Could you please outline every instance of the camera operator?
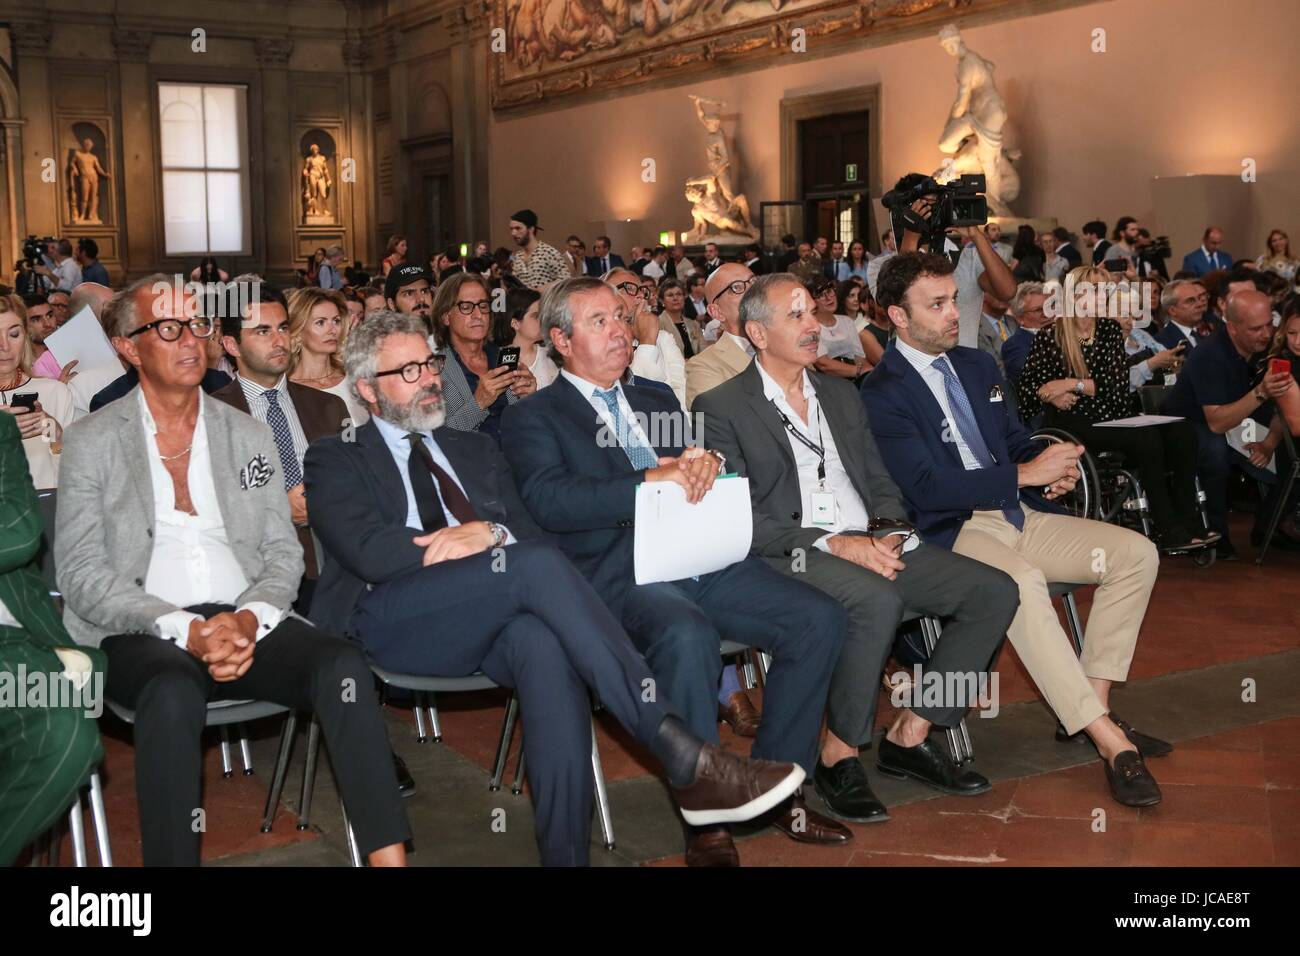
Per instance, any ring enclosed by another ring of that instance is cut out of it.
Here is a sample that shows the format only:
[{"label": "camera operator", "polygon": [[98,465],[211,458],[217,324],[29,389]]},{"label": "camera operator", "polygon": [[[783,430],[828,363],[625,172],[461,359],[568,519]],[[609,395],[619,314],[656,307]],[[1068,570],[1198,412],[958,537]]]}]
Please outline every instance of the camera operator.
[{"label": "camera operator", "polygon": [[52,268],[41,264],[33,264],[33,271],[47,279],[52,285],[52,289],[70,292],[82,281],[81,268],[73,257],[73,248],[71,242],[65,238],[50,243],[49,252],[54,264]]},{"label": "camera operator", "polygon": [[[1017,283],[1011,271],[979,225],[955,227],[948,232],[962,238],[963,247],[956,261],[955,279],[958,287],[957,302],[960,314],[958,344],[964,347],[978,348],[982,308],[985,292],[1002,301],[1010,301],[1016,293]],[[936,191],[925,193],[911,204],[910,211],[917,215],[913,217],[891,212],[896,235],[901,231],[899,253],[913,252],[932,242],[929,225],[939,197]],[[928,178],[918,173],[911,173],[901,178],[893,189],[897,193],[912,191],[926,182]],[[944,249],[930,249],[942,253]]]}]

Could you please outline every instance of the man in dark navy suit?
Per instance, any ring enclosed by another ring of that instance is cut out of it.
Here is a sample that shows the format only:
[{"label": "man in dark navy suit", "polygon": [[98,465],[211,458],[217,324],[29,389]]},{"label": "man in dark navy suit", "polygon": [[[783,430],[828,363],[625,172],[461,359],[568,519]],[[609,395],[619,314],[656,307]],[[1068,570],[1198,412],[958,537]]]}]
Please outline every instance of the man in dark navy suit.
[{"label": "man in dark navy suit", "polygon": [[1221,249],[1223,237],[1222,230],[1215,226],[1210,226],[1205,230],[1201,246],[1184,256],[1181,269],[1200,277],[1221,268],[1230,268],[1233,263],[1232,255]]},{"label": "man in dark navy suit", "polygon": [[[1069,443],[1043,444],[1030,438],[1005,396],[1009,390],[991,357],[975,349],[958,347],[958,312],[952,262],[942,255],[904,253],[888,261],[878,276],[877,301],[887,309],[897,336],[861,389],[871,426],[886,465],[904,495],[911,517],[924,539],[1008,572],[1020,587],[1020,607],[1008,631],[1009,641],[1060,721],[1060,740],[1085,732],[1101,754],[1113,797],[1123,805],[1148,806],[1160,801],[1160,790],[1143,759],[1171,752],[1170,744],[1139,733],[1108,709],[1111,683],[1125,680],[1158,568],[1157,548],[1146,538],[1125,528],[1061,514],[1049,501],[1071,490],[1079,477],[1077,463],[1083,447]],[[1074,657],[1051,602],[1047,585],[1053,581],[1097,584],[1081,659]]]},{"label": "man in dark navy suit", "polygon": [[619,255],[611,252],[611,239],[607,236],[597,236],[593,244],[594,255],[586,258],[586,274],[592,276],[600,276],[614,268],[621,268],[625,266],[623,258]]},{"label": "man in dark navy suit", "polygon": [[420,316],[380,311],[354,330],[346,356],[348,379],[372,416],[354,435],[330,436],[310,445],[305,462],[307,504],[326,556],[311,616],[335,633],[348,634],[361,642],[374,662],[396,672],[453,677],[481,672],[518,693],[526,730],[524,744],[537,814],[537,840],[544,865],[582,865],[588,859],[593,781],[589,690],[663,765],[683,816],[701,825],[750,819],[788,800],[805,775],[794,763],[751,760],[721,751],[687,730],[663,691],[653,692],[654,676],[608,609],[570,562],[547,542],[523,506],[504,458],[488,436],[446,428],[440,377],[442,357],[431,352]]},{"label": "man in dark navy suit", "polygon": [[[543,334],[562,365],[560,379],[510,409],[503,418],[501,446],[519,481],[524,502],[543,530],[557,535],[560,546],[592,583],[648,660],[665,693],[680,707],[688,727],[703,740],[716,742],[721,639],[730,638],[765,649],[774,656],[765,691],[763,717],[753,750],[755,756],[792,761],[811,772],[830,678],[843,640],[847,618],[838,602],[803,583],[790,580],[752,556],[722,570],[675,582],[635,585],[633,556],[636,487],[646,481],[679,483],[691,503],[702,499],[725,464],[716,454],[691,445],[686,417],[671,394],[620,383],[630,355],[628,309],[613,287],[593,278],[580,276],[557,284],[546,292],[539,308]],[[797,840],[842,844],[852,835],[845,826],[811,812],[798,797],[780,810],[773,824]],[[739,859],[726,828],[688,830],[687,864],[735,865]]]}]

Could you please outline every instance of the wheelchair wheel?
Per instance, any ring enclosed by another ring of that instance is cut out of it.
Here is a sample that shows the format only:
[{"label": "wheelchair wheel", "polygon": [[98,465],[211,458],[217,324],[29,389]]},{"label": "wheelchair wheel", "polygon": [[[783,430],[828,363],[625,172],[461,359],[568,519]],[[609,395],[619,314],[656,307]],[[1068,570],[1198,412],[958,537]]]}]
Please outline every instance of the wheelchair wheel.
[{"label": "wheelchair wheel", "polygon": [[[1075,487],[1070,493],[1053,500],[1070,514],[1076,517],[1106,520],[1102,516],[1101,483],[1095,461],[1090,453],[1086,451],[1079,460],[1080,478]],[[1081,444],[1075,436],[1062,429],[1047,427],[1039,430],[1032,435],[1032,439],[1060,443]]]},{"label": "wheelchair wheel", "polygon": [[1197,550],[1193,555],[1193,563],[1199,568],[1209,568],[1215,563],[1216,557],[1216,548],[1212,546]]}]

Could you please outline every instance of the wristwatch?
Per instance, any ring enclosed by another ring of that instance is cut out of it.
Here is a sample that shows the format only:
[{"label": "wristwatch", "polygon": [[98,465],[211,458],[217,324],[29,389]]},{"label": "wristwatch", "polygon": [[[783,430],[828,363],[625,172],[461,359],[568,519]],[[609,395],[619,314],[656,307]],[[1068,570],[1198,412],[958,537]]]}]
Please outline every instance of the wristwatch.
[{"label": "wristwatch", "polygon": [[1268,400],[1268,396],[1264,393],[1262,391],[1260,386],[1256,386],[1253,391],[1253,395],[1257,402],[1264,405]]},{"label": "wristwatch", "polygon": [[489,522],[488,526],[493,538],[492,546],[496,548],[503,547],[508,537],[508,531],[503,525],[493,522]]},{"label": "wristwatch", "polygon": [[725,471],[726,459],[725,455],[715,450],[710,449],[708,452],[718,460],[719,464],[717,475],[722,475]]}]

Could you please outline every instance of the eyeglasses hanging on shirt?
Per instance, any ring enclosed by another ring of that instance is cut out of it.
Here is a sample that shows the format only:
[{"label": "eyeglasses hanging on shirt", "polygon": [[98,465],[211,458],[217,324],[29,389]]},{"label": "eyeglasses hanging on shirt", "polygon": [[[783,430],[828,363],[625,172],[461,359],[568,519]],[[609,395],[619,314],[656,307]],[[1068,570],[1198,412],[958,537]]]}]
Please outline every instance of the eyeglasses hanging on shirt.
[{"label": "eyeglasses hanging on shirt", "polygon": [[831,526],[835,524],[837,511],[834,493],[826,488],[825,444],[822,432],[820,405],[817,409],[818,442],[815,443],[801,432],[780,409],[772,398],[773,407],[785,428],[793,438],[818,456],[818,488],[809,494],[810,519],[813,525]]}]

